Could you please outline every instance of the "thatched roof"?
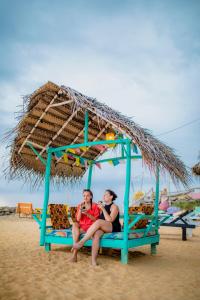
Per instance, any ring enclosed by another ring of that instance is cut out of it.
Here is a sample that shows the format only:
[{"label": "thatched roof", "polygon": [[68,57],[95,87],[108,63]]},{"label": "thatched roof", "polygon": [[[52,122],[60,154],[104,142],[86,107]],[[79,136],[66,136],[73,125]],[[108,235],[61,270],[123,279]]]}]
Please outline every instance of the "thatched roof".
[{"label": "thatched roof", "polygon": [[199,162],[192,167],[192,171],[194,175],[200,176],[200,162]]},{"label": "thatched roof", "polygon": [[[151,171],[156,169],[157,164],[160,166],[161,170],[169,172],[173,181],[187,184],[188,178],[188,173],[182,161],[174,154],[172,149],[161,142],[150,134],[150,132],[137,124],[129,118],[114,110],[93,98],[84,95],[71,88],[63,86],[59,86],[51,82],[47,82],[32,94],[24,97],[24,104],[22,113],[18,124],[12,133],[10,165],[7,172],[11,178],[22,177],[26,179],[32,175],[39,180],[44,177],[45,166],[40,161],[25,142],[30,141],[45,160],[46,158],[46,152],[45,150],[47,146],[56,147],[74,143],[83,143],[84,137],[84,113],[86,109],[89,111],[89,141],[93,141],[99,139],[104,141],[106,132],[114,132],[125,133],[140,149],[144,161]],[[54,157],[51,174],[58,181],[80,178],[86,171],[87,166],[76,166],[74,160],[69,160],[67,165],[62,158],[58,162]],[[95,159],[107,150],[100,150],[95,147],[91,147],[80,155],[89,159]]]}]

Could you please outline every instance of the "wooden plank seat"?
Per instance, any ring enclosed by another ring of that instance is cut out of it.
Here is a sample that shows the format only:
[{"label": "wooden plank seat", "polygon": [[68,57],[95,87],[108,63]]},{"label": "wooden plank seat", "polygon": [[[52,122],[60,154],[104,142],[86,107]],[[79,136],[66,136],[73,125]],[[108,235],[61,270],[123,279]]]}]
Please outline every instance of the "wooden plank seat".
[{"label": "wooden plank seat", "polygon": [[[127,245],[128,249],[133,248],[140,246],[146,245],[150,245],[151,254],[156,254],[156,247],[159,243],[159,234],[155,222],[155,216],[151,215],[147,215],[143,213],[138,214],[133,214],[129,215],[129,227]],[[68,246],[73,246],[73,241],[71,227],[63,229],[59,228],[60,229],[53,228],[53,222],[51,226],[46,226],[45,235],[45,241],[44,245],[46,251],[50,251],[53,244],[60,244]],[[104,234],[100,240],[100,247],[112,248],[117,249],[121,249],[121,258],[123,257],[124,241],[124,232],[108,233]],[[42,214],[39,215],[35,214],[33,216],[37,223],[41,229],[42,223]],[[145,228],[135,228],[136,223],[141,226],[141,221],[145,220],[151,220],[150,224],[145,224]],[[92,238],[83,245],[86,246],[92,246]],[[73,217],[69,209],[68,213],[68,217],[73,219]],[[46,215],[47,219],[51,217],[50,215]],[[120,218],[124,218],[124,215],[120,215]],[[83,235],[79,236],[82,237]]]},{"label": "wooden plank seat", "polygon": [[[151,249],[151,254],[156,254],[156,247],[159,243],[159,234],[157,233],[155,228],[153,228],[148,232],[146,227],[145,229],[140,229],[131,231],[128,235],[128,248],[134,248],[140,246],[146,245],[150,245]],[[45,235],[45,250],[50,252],[52,244],[62,244],[68,246],[73,246],[73,240],[72,236],[71,229],[56,230],[52,228],[47,228]],[[123,232],[119,232],[115,233],[108,233],[104,234],[100,240],[100,247],[120,249],[123,251],[124,243],[124,239]],[[83,245],[86,246],[92,246],[92,238]],[[64,232],[67,236],[63,236]]]},{"label": "wooden plank seat", "polygon": [[[72,233],[71,229],[56,230],[52,228],[48,228],[46,232],[46,236],[61,236],[61,234],[65,234],[66,236],[63,235],[62,237],[67,238],[72,238]],[[123,238],[123,232],[115,232],[111,233],[106,233],[103,235],[101,239],[118,239],[122,240]],[[144,237],[145,233],[145,232],[144,228],[143,230],[139,229],[141,230],[136,230],[134,231],[129,233],[128,238],[128,239],[132,239]],[[154,229],[153,229],[147,233],[147,236],[152,236],[156,234]],[[80,238],[82,238],[84,235],[85,234],[81,234]]]}]

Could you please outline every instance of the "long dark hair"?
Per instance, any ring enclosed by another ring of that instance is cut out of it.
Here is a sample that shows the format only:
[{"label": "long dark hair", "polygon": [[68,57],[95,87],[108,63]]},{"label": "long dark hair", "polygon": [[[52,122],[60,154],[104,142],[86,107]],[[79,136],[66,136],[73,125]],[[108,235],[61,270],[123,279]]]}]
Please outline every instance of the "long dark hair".
[{"label": "long dark hair", "polygon": [[89,192],[91,197],[91,205],[92,207],[93,194],[93,192],[89,189],[85,189],[84,188],[83,193],[85,192]]},{"label": "long dark hair", "polygon": [[112,197],[112,201],[114,201],[117,197],[116,193],[113,191],[109,189],[107,189],[106,192],[108,192]]}]

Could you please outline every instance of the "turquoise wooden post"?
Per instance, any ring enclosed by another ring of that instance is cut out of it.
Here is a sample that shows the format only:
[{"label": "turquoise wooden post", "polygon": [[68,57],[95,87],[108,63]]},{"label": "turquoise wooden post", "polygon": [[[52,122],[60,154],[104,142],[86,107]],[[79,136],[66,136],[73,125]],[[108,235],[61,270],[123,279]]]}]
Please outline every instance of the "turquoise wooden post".
[{"label": "turquoise wooden post", "polygon": [[38,156],[40,160],[46,167],[46,163],[45,159],[42,158],[42,157],[33,146],[32,144],[28,142],[27,144],[37,156],[37,158]]},{"label": "turquoise wooden post", "polygon": [[47,210],[49,197],[49,193],[50,177],[51,165],[51,161],[52,153],[47,150],[48,155],[47,157],[47,161],[45,175],[45,190],[43,206],[42,217],[41,227],[40,238],[40,246],[43,246],[45,242],[46,224]]},{"label": "turquoise wooden post", "polygon": [[[159,224],[158,215],[159,199],[159,168],[157,164],[156,173],[156,193],[155,198],[154,211],[155,223],[156,226],[155,227],[156,232],[158,235],[158,228]],[[156,254],[156,244],[151,244],[151,254]]]},{"label": "turquoise wooden post", "polygon": [[124,153],[124,145],[122,143],[121,148],[121,156],[124,157],[125,156]]},{"label": "turquoise wooden post", "polygon": [[89,120],[88,115],[88,111],[85,111],[85,119],[84,134],[84,143],[87,143],[88,141],[88,118]]},{"label": "turquoise wooden post", "polygon": [[88,178],[87,185],[87,189],[90,189],[91,187],[92,174],[93,166],[93,165],[94,164],[90,163],[89,168]]},{"label": "turquoise wooden post", "polygon": [[154,215],[156,219],[156,228],[158,231],[158,215],[159,199],[159,183],[160,185],[159,178],[159,168],[157,165],[156,174],[156,189],[155,202],[154,211]]},{"label": "turquoise wooden post", "polygon": [[128,215],[129,199],[130,185],[131,167],[131,146],[130,141],[127,141],[126,145],[127,147],[127,151],[126,170],[126,184],[125,188],[124,205],[124,228],[123,243],[123,247],[121,251],[121,261],[123,264],[127,264],[128,262],[128,229],[129,231],[128,224],[129,217]]}]

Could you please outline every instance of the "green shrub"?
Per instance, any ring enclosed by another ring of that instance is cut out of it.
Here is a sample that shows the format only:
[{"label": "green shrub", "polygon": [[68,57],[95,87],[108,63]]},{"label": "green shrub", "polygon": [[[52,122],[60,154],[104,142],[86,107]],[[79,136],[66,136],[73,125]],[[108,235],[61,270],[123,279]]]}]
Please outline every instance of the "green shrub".
[{"label": "green shrub", "polygon": [[178,207],[185,210],[191,210],[195,209],[196,206],[200,206],[200,200],[195,200],[193,201],[177,201],[172,203],[172,206]]}]

